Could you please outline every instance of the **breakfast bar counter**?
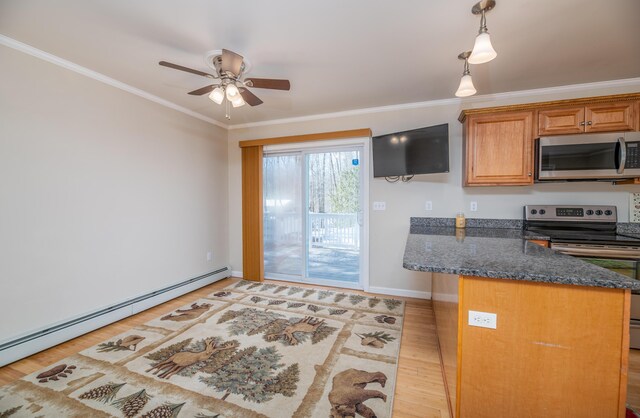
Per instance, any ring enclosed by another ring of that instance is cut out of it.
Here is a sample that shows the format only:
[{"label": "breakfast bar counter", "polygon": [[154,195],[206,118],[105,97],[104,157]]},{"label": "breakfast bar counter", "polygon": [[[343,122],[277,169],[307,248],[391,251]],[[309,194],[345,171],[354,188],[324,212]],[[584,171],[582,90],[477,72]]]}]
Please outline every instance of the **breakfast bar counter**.
[{"label": "breakfast bar counter", "polygon": [[640,282],[536,244],[533,240],[545,241],[547,237],[523,231],[517,221],[470,220],[465,230],[455,230],[452,219],[432,218],[413,218],[405,250],[403,264],[406,269],[431,273],[432,285],[431,290],[451,416],[465,418],[528,416],[533,417],[624,417],[628,366],[630,291],[640,289]]},{"label": "breakfast bar counter", "polygon": [[421,271],[506,279],[562,284],[640,290],[640,282],[603,268],[541,246],[530,241],[547,240],[548,237],[519,229],[507,228],[469,228],[458,230],[454,227],[442,226],[412,226],[406,244],[403,263],[405,269]]}]

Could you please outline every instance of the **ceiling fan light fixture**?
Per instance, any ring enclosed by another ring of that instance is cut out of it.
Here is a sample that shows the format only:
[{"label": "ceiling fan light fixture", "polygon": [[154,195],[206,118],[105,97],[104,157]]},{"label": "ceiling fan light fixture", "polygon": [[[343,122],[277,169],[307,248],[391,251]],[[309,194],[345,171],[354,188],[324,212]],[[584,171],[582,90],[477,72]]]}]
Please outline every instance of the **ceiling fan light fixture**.
[{"label": "ceiling fan light fixture", "polygon": [[240,94],[237,94],[231,102],[233,107],[235,108],[240,107],[246,104],[246,103],[243,98]]},{"label": "ceiling fan light fixture", "polygon": [[458,55],[458,59],[464,60],[464,69],[462,77],[458,88],[454,96],[461,97],[466,97],[474,95],[477,92],[473,84],[469,68],[468,58],[470,57],[471,53],[469,50]]},{"label": "ceiling fan light fixture", "polygon": [[231,83],[226,86],[226,96],[229,101],[233,102],[235,98],[239,95],[239,90],[235,84]]},{"label": "ceiling fan light fixture", "polygon": [[223,88],[219,87],[217,87],[210,93],[209,97],[214,103],[221,105],[225,97],[225,93]]}]

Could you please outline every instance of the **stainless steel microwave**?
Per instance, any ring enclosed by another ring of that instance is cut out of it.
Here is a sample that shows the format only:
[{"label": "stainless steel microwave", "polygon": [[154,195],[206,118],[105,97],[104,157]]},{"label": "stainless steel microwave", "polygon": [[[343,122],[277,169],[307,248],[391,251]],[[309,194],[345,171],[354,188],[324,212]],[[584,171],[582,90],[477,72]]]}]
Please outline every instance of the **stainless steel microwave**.
[{"label": "stainless steel microwave", "polygon": [[536,177],[538,181],[559,180],[607,180],[640,177],[640,132],[626,132],[622,133],[590,134],[543,137],[539,139],[536,155],[537,160]]}]

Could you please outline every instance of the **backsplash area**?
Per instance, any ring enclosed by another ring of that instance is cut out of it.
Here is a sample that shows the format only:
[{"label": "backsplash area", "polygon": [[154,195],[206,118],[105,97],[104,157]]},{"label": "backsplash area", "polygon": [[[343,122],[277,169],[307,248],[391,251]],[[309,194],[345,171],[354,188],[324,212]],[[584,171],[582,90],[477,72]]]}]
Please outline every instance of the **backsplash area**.
[{"label": "backsplash area", "polygon": [[630,222],[635,223],[640,223],[640,193],[630,193],[629,218]]}]

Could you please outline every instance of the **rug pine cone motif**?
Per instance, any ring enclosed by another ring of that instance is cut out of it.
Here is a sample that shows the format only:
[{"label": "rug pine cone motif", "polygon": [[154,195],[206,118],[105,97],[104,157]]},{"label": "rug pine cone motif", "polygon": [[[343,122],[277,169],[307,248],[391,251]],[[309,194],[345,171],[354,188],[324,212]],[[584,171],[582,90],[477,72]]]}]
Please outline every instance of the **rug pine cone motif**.
[{"label": "rug pine cone motif", "polygon": [[[326,290],[240,281],[235,284],[150,322],[146,328],[140,327],[75,355],[53,367],[24,378],[21,385],[27,384],[42,397],[22,395],[13,385],[0,389],[0,413],[7,415],[57,415],[76,404],[76,416],[91,416],[93,411],[132,418],[171,417],[227,418],[236,416],[301,417],[323,418],[372,417],[387,418],[391,416],[391,402],[387,399],[393,396],[399,341],[402,325],[403,303],[399,300]],[[77,389],[68,389],[70,373],[74,375]],[[315,379],[317,372],[325,373],[327,378]],[[305,393],[318,393],[308,402]],[[95,383],[86,377],[103,376]],[[53,410],[39,409],[49,404]],[[112,371],[109,363],[118,363]],[[125,355],[116,358],[114,352]],[[40,394],[37,384],[44,388]],[[137,346],[142,341],[145,349]]]}]

